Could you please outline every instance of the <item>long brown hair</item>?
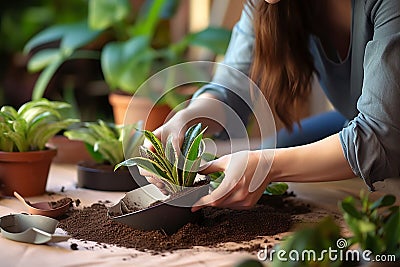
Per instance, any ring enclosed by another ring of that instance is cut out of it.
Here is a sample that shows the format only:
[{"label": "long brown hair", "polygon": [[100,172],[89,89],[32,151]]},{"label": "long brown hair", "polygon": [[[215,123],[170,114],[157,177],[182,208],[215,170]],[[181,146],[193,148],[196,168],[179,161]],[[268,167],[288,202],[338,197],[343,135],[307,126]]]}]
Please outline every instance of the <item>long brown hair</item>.
[{"label": "long brown hair", "polygon": [[308,48],[309,40],[309,35],[311,32],[310,13],[306,2],[298,0],[282,0],[276,4],[269,4],[263,0],[248,0],[253,12],[255,41],[254,48],[254,58],[251,70],[251,77],[259,86],[267,100],[272,110],[282,122],[287,129],[292,130],[294,122],[299,122],[299,117],[295,112],[297,105],[307,98],[311,90],[311,83],[314,70],[313,60]]}]

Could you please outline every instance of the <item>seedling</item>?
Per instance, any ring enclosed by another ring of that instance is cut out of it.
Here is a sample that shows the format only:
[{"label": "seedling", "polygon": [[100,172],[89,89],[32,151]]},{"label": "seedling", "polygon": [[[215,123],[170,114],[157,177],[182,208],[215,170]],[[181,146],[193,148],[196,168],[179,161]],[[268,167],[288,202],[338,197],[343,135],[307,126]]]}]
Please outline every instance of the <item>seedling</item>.
[{"label": "seedling", "polygon": [[172,141],[172,135],[168,136],[165,146],[165,148],[159,139],[150,131],[145,130],[144,132],[145,138],[150,141],[154,148],[154,152],[151,150],[143,146],[140,147],[140,157],[131,158],[116,165],[115,169],[116,169],[122,166],[130,166],[137,165],[145,170],[150,172],[165,182],[167,190],[172,193],[180,192],[185,187],[190,187],[194,185],[196,176],[201,162],[201,158],[204,148],[204,144],[202,141],[203,135],[206,129],[202,129],[201,122],[191,127],[186,131],[180,153],[174,148]]}]

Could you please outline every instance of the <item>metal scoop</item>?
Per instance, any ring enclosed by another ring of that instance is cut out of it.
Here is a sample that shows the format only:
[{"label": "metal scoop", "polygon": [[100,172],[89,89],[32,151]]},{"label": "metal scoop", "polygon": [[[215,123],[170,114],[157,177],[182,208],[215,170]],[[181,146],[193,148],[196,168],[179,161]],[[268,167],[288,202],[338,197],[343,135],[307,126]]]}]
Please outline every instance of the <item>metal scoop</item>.
[{"label": "metal scoop", "polygon": [[25,200],[21,195],[16,192],[14,192],[14,196],[19,200],[27,207],[30,214],[47,216],[52,218],[56,218],[62,215],[67,212],[71,204],[72,200],[68,201],[64,204],[58,207],[54,208],[51,206],[51,202],[45,202],[29,203],[31,202]]},{"label": "metal scoop", "polygon": [[47,217],[39,215],[17,214],[5,215],[7,216],[0,217],[0,227],[2,236],[11,240],[28,243],[37,244],[51,243],[58,242],[62,242],[68,240],[72,236],[64,235],[54,234],[58,223],[58,221],[54,219]]}]

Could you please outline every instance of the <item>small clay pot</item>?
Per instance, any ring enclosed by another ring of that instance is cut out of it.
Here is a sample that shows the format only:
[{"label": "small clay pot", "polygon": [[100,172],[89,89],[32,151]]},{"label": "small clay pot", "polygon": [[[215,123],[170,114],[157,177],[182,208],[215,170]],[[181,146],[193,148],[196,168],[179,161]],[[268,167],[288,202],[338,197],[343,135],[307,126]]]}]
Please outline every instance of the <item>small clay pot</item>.
[{"label": "small clay pot", "polygon": [[148,183],[145,177],[141,176],[137,168],[138,167],[130,167],[129,170],[126,168],[121,168],[115,171],[114,170],[114,166],[110,165],[102,164],[98,164],[91,162],[81,162],[77,164],[78,173],[77,177],[78,183],[77,182],[78,187],[96,190],[107,191],[121,191],[125,192],[130,191],[139,187],[139,185],[144,185],[148,184]]},{"label": "small clay pot", "polygon": [[88,161],[92,159],[83,141],[74,140],[70,140],[66,137],[61,135],[56,135],[48,141],[47,145],[51,147],[57,148],[57,156],[53,159],[53,163],[71,164],[76,164],[82,161]]},{"label": "small clay pot", "polygon": [[13,192],[16,191],[27,197],[41,195],[45,193],[49,170],[52,160],[57,154],[57,149],[46,149],[46,150],[26,152],[4,152],[0,151],[0,190],[2,195],[13,196]]},{"label": "small clay pot", "polygon": [[112,220],[125,224],[133,228],[143,230],[161,230],[170,235],[176,232],[183,226],[189,222],[196,222],[200,217],[200,212],[191,212],[191,207],[202,197],[209,193],[209,186],[208,184],[197,187],[189,188],[184,191],[180,192],[179,196],[174,197],[170,199],[165,195],[153,184],[150,184],[127,193],[123,199],[115,205],[109,208],[108,215]]},{"label": "small clay pot", "polygon": [[144,128],[147,130],[153,131],[162,125],[165,121],[167,117],[172,111],[170,107],[166,104],[160,105],[162,104],[155,105],[150,99],[143,97],[139,97],[135,96],[134,98],[130,95],[126,95],[115,93],[109,94],[109,102],[113,109],[114,118],[115,124],[126,124],[135,123],[141,120],[145,122]]}]

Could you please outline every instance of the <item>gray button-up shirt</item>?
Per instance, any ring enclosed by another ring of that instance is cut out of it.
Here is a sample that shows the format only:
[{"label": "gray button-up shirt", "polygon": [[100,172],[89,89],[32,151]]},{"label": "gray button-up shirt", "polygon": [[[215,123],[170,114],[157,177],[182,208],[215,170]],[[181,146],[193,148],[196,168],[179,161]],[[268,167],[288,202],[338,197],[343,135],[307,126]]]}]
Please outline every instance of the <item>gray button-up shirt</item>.
[{"label": "gray button-up shirt", "polygon": [[[339,134],[344,154],[355,174],[363,178],[368,186],[373,190],[373,183],[387,178],[400,176],[400,113],[400,83],[400,0],[352,0],[352,12],[351,43],[347,57],[342,62],[327,56],[317,36],[310,36],[310,48],[321,86],[336,110],[349,119],[349,123]],[[239,21],[235,26],[233,30],[230,44],[223,63],[236,69],[247,75],[251,67],[254,36],[250,7],[246,6]],[[213,83],[205,86],[198,91],[195,96],[205,91],[212,91],[237,111],[244,121],[248,115],[249,109],[223,86],[233,88],[242,96],[247,96],[249,101],[248,87],[236,86],[238,77],[233,73],[228,73],[224,71],[217,71],[213,78]]]}]

